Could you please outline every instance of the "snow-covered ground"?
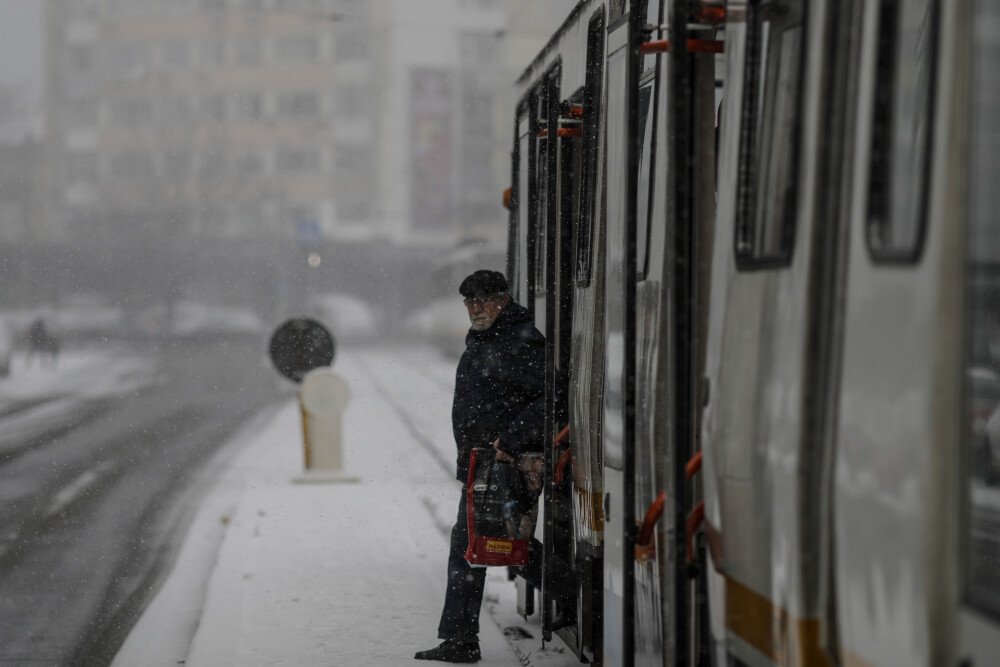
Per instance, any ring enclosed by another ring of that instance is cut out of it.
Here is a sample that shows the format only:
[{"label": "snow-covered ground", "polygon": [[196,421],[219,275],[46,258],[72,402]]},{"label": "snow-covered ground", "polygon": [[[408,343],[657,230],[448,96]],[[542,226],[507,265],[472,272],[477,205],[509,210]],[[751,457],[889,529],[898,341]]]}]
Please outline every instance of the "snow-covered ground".
[{"label": "snow-covered ground", "polygon": [[44,397],[63,396],[77,396],[83,399],[108,397],[136,390],[149,383],[152,378],[153,362],[151,357],[144,358],[117,348],[95,347],[69,348],[62,351],[55,361],[34,357],[29,359],[22,351],[15,354],[12,361],[11,375],[0,380],[0,408],[21,401]]},{"label": "snow-covered ground", "polygon": [[96,347],[63,350],[56,360],[29,358],[20,351],[13,356],[10,375],[0,380],[0,454],[34,434],[51,430],[67,424],[78,417],[83,403],[112,398],[139,390],[155,381],[155,363],[151,357],[143,357],[113,348]]},{"label": "snow-covered ground", "polygon": [[[299,408],[294,399],[254,419],[223,450],[208,469],[210,491],[203,498],[171,573],[118,654],[115,667],[175,665],[202,667],[273,665],[414,666],[413,652],[437,645],[436,629],[444,595],[448,540],[462,485],[454,479],[454,447],[449,420],[455,361],[427,348],[342,349],[333,369],[348,381],[352,397],[343,423],[345,472],[361,480],[355,483],[300,484],[303,462]],[[515,612],[515,590],[504,569],[489,571],[481,627],[482,666],[518,664],[557,667],[580,664],[558,639],[543,646],[537,616],[524,621]]]}]

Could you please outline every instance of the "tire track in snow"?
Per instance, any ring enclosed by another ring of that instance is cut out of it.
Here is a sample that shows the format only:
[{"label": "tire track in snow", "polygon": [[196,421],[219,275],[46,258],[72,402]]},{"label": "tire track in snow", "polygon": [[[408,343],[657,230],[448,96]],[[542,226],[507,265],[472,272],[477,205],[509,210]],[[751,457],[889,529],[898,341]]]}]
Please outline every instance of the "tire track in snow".
[{"label": "tire track in snow", "polygon": [[432,440],[423,433],[403,405],[398,401],[396,397],[379,379],[373,370],[360,355],[354,355],[353,359],[364,371],[380,396],[392,409],[418,444],[427,451],[436,462],[440,465],[443,471],[449,475],[453,475],[454,461],[447,460]]}]

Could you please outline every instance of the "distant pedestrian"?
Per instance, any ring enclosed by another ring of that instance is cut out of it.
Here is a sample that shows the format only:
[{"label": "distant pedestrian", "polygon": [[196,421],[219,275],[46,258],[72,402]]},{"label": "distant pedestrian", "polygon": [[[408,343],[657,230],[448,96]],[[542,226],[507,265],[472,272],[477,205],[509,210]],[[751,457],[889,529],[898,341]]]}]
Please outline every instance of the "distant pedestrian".
[{"label": "distant pedestrian", "polygon": [[452,414],[453,430],[457,448],[457,479],[463,482],[457,518],[451,537],[446,595],[438,629],[438,638],[444,640],[438,647],[416,653],[415,659],[460,663],[476,663],[481,657],[478,638],[480,613],[486,573],[485,567],[472,568],[464,558],[469,541],[466,508],[466,488],[471,450],[478,447],[494,447],[497,460],[512,462],[521,453],[542,451],[544,424],[544,385],[545,351],[544,338],[534,325],[530,313],[511,299],[505,277],[499,271],[479,270],[467,277],[459,287],[472,325],[466,339],[466,349],[458,365]]},{"label": "distant pedestrian", "polygon": [[60,346],[58,338],[53,334],[49,332],[43,319],[39,318],[32,323],[26,334],[26,340],[27,348],[26,361],[30,360],[33,356],[37,356],[43,363],[46,358],[54,365],[56,362]]}]

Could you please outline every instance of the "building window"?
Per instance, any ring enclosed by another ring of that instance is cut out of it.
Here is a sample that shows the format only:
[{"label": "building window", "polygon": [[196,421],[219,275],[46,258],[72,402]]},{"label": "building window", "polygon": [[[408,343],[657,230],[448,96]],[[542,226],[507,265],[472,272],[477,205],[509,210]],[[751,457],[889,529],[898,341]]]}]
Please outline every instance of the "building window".
[{"label": "building window", "polygon": [[258,175],[264,171],[264,164],[262,156],[259,151],[251,149],[244,149],[236,152],[233,157],[233,169],[238,177]]},{"label": "building window", "polygon": [[65,3],[64,6],[66,13],[66,17],[68,21],[84,21],[96,19],[98,16],[98,9],[94,4],[85,0],[78,0],[71,3]]},{"label": "building window", "polygon": [[148,123],[152,115],[151,103],[149,98],[121,98],[111,101],[111,120],[113,125],[124,127],[136,127]]},{"label": "building window", "polygon": [[276,111],[278,116],[290,118],[301,119],[318,117],[320,112],[320,99],[318,93],[312,92],[293,92],[278,95],[276,102]]},{"label": "building window", "polygon": [[336,162],[338,174],[338,179],[343,178],[348,178],[362,174],[366,174],[361,178],[366,178],[371,166],[372,149],[366,146],[341,145],[336,148]]},{"label": "building window", "polygon": [[161,117],[160,122],[166,125],[179,125],[188,124],[194,121],[195,115],[191,98],[184,95],[172,95],[163,98],[161,102]]},{"label": "building window", "polygon": [[166,12],[177,15],[190,14],[194,8],[193,0],[172,0],[164,3],[164,8]]},{"label": "building window", "polygon": [[70,68],[74,76],[78,76],[82,74],[90,74],[95,69],[96,63],[96,49],[94,45],[90,44],[83,45],[72,45],[67,48],[67,57]]},{"label": "building window", "polygon": [[346,199],[342,198],[338,200],[338,213],[339,217],[349,220],[360,221],[369,219],[371,216],[371,201],[366,197],[352,197]]},{"label": "building window", "polygon": [[161,48],[162,65],[164,69],[172,71],[185,70],[190,64],[189,48],[187,43],[183,41],[177,40],[164,43]]},{"label": "building window", "polygon": [[320,169],[320,150],[316,148],[297,147],[299,148],[279,148],[276,155],[276,168],[277,172],[295,173],[314,172]]},{"label": "building window", "polygon": [[234,96],[233,111],[234,117],[239,120],[250,121],[260,120],[263,116],[263,96],[259,93],[239,93]]},{"label": "building window", "polygon": [[262,47],[261,38],[256,36],[244,36],[237,39],[235,46],[236,52],[236,64],[243,67],[252,67],[260,65],[262,61]]},{"label": "building window", "polygon": [[169,181],[175,183],[184,181],[188,179],[192,172],[192,165],[193,161],[191,152],[189,149],[181,147],[176,147],[165,150],[161,156],[162,169],[164,177]]},{"label": "building window", "polygon": [[311,63],[319,61],[320,48],[318,39],[316,35],[287,35],[277,38],[274,45],[275,61],[281,63]]},{"label": "building window", "polygon": [[202,152],[200,162],[200,172],[202,177],[207,179],[220,180],[227,176],[226,172],[227,162],[225,153],[217,148]]},{"label": "building window", "polygon": [[114,181],[118,181],[138,183],[152,183],[155,176],[154,166],[152,156],[149,152],[138,150],[127,150],[112,155],[110,161],[109,177]]},{"label": "building window", "polygon": [[143,78],[148,74],[149,56],[149,50],[145,45],[136,43],[123,43],[114,46],[107,51],[106,71],[113,82],[134,82]]},{"label": "building window", "polygon": [[369,95],[369,91],[367,87],[362,85],[346,85],[338,88],[336,92],[337,108],[338,115],[345,117],[352,118],[367,116],[373,112],[370,106]]},{"label": "building window", "polygon": [[226,118],[226,110],[225,97],[221,94],[214,93],[204,96],[202,103],[202,117],[209,122],[224,122]]},{"label": "building window", "polygon": [[361,17],[364,7],[365,0],[332,0],[332,10],[336,13],[341,14],[345,14],[353,18]]},{"label": "building window", "polygon": [[369,46],[370,36],[363,31],[359,30],[350,30],[342,29],[337,31],[335,36],[334,47],[335,55],[338,61],[345,61],[361,59],[366,59],[369,54]]},{"label": "building window", "polygon": [[98,105],[96,99],[75,99],[65,101],[62,106],[64,122],[68,127],[96,127],[99,121],[98,114]]},{"label": "building window", "polygon": [[69,152],[65,157],[65,177],[68,184],[76,184],[82,182],[90,183],[94,181],[98,172],[98,162],[96,154],[90,150],[85,152]]},{"label": "building window", "polygon": [[300,221],[314,221],[318,219],[316,213],[316,207],[306,204],[295,204],[297,205],[290,206],[288,210],[289,217],[297,223]]},{"label": "building window", "polygon": [[235,224],[240,231],[252,234],[262,232],[262,217],[259,203],[254,202],[249,204],[242,204],[237,207],[237,217]]},{"label": "building window", "polygon": [[226,62],[225,53],[225,42],[219,38],[213,38],[202,41],[201,45],[201,66],[209,68],[215,68],[223,66]]}]

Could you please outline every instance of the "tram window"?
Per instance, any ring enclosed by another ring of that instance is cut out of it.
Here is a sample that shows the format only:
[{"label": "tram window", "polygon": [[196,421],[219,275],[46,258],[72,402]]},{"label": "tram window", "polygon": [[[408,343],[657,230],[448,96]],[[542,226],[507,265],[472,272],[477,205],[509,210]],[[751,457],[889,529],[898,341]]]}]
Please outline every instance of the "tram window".
[{"label": "tram window", "polygon": [[535,257],[534,262],[536,295],[545,293],[547,262],[546,261],[548,194],[548,151],[549,143],[547,139],[537,139],[536,178],[536,190],[538,197],[535,220]]},{"label": "tram window", "polygon": [[548,181],[547,136],[542,132],[547,126],[547,87],[543,84],[535,88],[529,107],[532,119],[529,142],[532,151],[528,161],[529,177],[528,185],[529,199],[527,223],[526,258],[525,272],[527,287],[526,299],[533,304],[535,296],[544,292],[545,283],[544,278],[545,237],[548,199],[547,193]]},{"label": "tram window", "polygon": [[[566,137],[559,140],[559,173],[560,219],[559,224],[561,229],[569,230],[567,240],[570,244],[569,252],[576,253],[572,245],[578,240],[578,229],[583,201],[581,196],[582,190],[583,170],[582,151],[583,139],[579,137]],[[582,108],[583,88],[580,88],[565,101],[571,107]],[[565,121],[565,126],[579,129],[582,123]],[[575,258],[577,254],[571,254],[569,258]],[[559,252],[566,250],[563,245]],[[560,257],[560,265],[564,258]]]},{"label": "tram window", "polygon": [[802,0],[760,1],[751,4],[747,21],[746,68],[742,109],[740,148],[740,176],[735,249],[738,265],[743,269],[783,266],[790,262],[794,240],[800,134],[801,130],[804,9]]},{"label": "tram window", "polygon": [[511,231],[508,273],[508,277],[515,299],[522,300],[527,296],[521,293],[522,267],[526,260],[528,212],[528,131],[528,119],[522,108],[522,114],[518,117],[516,129],[517,134],[514,158],[514,190],[512,194]]},{"label": "tram window", "polygon": [[609,5],[610,14],[609,19],[609,23],[613,25],[617,21],[623,17],[625,9],[625,0],[610,0]]},{"label": "tram window", "polygon": [[645,279],[648,268],[648,254],[651,208],[651,196],[653,192],[653,184],[650,180],[652,172],[652,139],[654,123],[649,122],[653,87],[651,83],[640,88],[639,94],[638,123],[638,135],[643,138],[640,144],[638,159],[640,166],[637,207],[636,264],[639,280]]},{"label": "tram window", "polygon": [[1000,80],[1000,51],[996,39],[1000,18],[1000,4],[980,0],[974,3],[972,81],[973,100],[971,116],[969,206],[966,282],[968,311],[966,315],[968,359],[966,394],[966,413],[969,423],[965,433],[968,474],[968,518],[966,522],[966,600],[983,613],[1000,619],[1000,531],[998,521],[1000,506],[1000,357],[1000,191],[993,182],[1000,169],[1000,98],[995,93],[994,81]]},{"label": "tram window", "polygon": [[548,128],[548,89],[544,82],[538,88],[538,93],[534,100],[533,110],[539,130],[535,137],[534,188],[534,213],[532,221],[532,265],[533,295],[545,294],[545,262],[548,200],[548,141],[547,134],[543,135],[541,131]]},{"label": "tram window", "polygon": [[936,2],[932,0],[882,0],[879,15],[879,29],[870,167],[867,230],[868,246],[873,259],[881,263],[913,263],[919,259],[924,232],[932,114],[933,70],[936,24]]},{"label": "tram window", "polygon": [[581,286],[589,285],[591,277],[592,249],[592,238],[594,222],[597,217],[599,149],[599,137],[601,125],[602,90],[604,64],[604,11],[603,7],[592,16],[589,25],[586,65],[587,69],[583,98],[584,116],[582,125],[583,133],[583,178],[580,208],[581,213],[578,227],[576,281]]}]

